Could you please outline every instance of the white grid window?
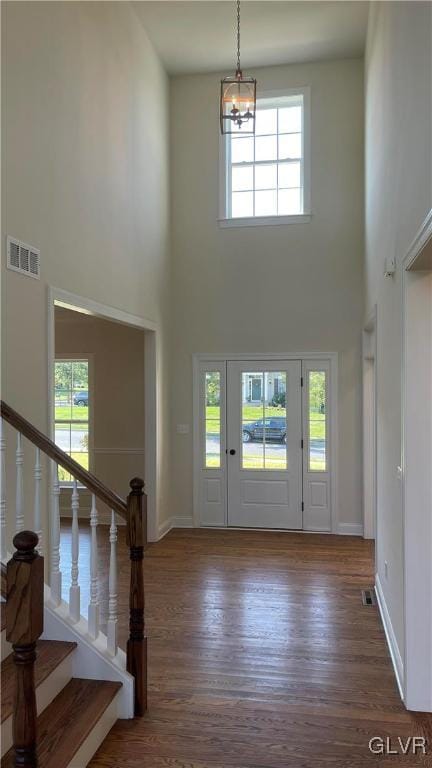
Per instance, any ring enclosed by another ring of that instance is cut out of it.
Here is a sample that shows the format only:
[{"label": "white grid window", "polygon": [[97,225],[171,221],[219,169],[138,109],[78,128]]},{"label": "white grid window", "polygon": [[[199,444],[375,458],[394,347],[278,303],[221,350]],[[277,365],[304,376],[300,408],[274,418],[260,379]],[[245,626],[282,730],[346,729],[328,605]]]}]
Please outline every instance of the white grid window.
[{"label": "white grid window", "polygon": [[285,96],[262,98],[257,101],[256,128],[255,136],[246,136],[231,134],[226,137],[225,152],[225,219],[240,219],[302,216],[308,212],[308,197],[306,165],[309,158],[307,157],[305,93],[299,92]]}]

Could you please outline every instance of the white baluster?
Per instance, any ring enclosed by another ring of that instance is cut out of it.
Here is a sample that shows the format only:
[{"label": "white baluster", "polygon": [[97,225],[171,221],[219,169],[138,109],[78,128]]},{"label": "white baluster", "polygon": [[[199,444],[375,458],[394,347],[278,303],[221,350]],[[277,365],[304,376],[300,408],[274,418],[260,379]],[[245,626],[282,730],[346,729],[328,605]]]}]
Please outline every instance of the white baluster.
[{"label": "white baluster", "polygon": [[69,614],[72,621],[77,622],[80,618],[80,588],[78,580],[79,574],[78,562],[79,554],[79,525],[78,521],[79,501],[79,496],[77,488],[77,482],[75,478],[73,481],[72,500],[72,531],[71,554],[71,583],[69,595]]},{"label": "white baluster", "polygon": [[115,521],[115,514],[113,510],[112,512],[109,541],[110,541],[109,587],[108,615],[107,630],[107,644],[109,653],[113,655],[117,654],[117,564],[116,555],[117,527]]},{"label": "white baluster", "polygon": [[4,424],[3,419],[0,419],[0,491],[0,558],[3,563],[7,558],[6,535],[6,443],[4,431]]},{"label": "white baluster", "polygon": [[37,549],[39,554],[43,554],[42,528],[41,521],[41,478],[42,476],[40,454],[40,448],[35,448],[35,459],[34,478],[35,482],[34,501],[34,530],[38,536],[39,541]]},{"label": "white baluster", "polygon": [[16,464],[16,532],[21,532],[24,528],[24,494],[23,475],[24,455],[22,447],[22,437],[21,433],[17,432]]},{"label": "white baluster", "polygon": [[97,534],[98,514],[96,506],[96,501],[94,493],[92,496],[92,504],[90,516],[91,536],[90,574],[90,602],[88,608],[88,627],[89,635],[93,638],[97,638],[99,631],[99,613],[98,590],[98,557]]},{"label": "white baluster", "polygon": [[55,605],[59,605],[61,600],[61,591],[62,575],[60,569],[60,516],[59,505],[60,489],[58,477],[58,465],[53,462],[52,498],[50,544],[51,550],[50,557],[51,565],[50,574],[51,598]]}]

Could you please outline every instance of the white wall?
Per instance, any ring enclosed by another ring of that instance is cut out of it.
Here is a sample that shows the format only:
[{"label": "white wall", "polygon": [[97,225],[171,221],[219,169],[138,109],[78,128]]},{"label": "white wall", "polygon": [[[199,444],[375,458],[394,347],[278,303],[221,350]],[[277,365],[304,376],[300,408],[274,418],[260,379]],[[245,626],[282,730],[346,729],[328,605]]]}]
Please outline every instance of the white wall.
[{"label": "white wall", "polygon": [[[432,205],[431,176],[431,7],[429,3],[405,2],[373,3],[369,21],[366,63],[366,291],[365,317],[377,303],[377,570],[401,659],[404,655],[404,614],[402,489],[396,468],[402,464],[401,447],[402,286],[401,261]],[[383,277],[384,258],[388,256],[397,257],[397,269],[394,278]],[[388,565],[388,576],[385,575],[385,561]]]},{"label": "white wall", "polygon": [[260,90],[311,86],[311,176],[312,222],[285,226],[226,229],[218,228],[218,164],[219,160],[218,89],[220,75],[181,76],[171,79],[172,133],[173,361],[173,489],[176,515],[190,519],[192,512],[192,435],[175,434],[176,423],[192,424],[192,352],[262,352],[335,351],[339,353],[339,522],[361,525],[361,334],[363,306],[363,60],[357,59],[260,69],[255,72]]},{"label": "white wall", "polygon": [[[144,407],[144,332],[136,328],[60,308],[55,310],[55,345],[56,357],[89,354],[92,371],[92,389],[90,394],[91,422],[90,448],[91,452],[91,471],[112,490],[124,498],[130,490],[129,483],[134,476],[144,477],[145,418]],[[70,494],[66,493],[67,502],[70,503]]]},{"label": "white wall", "polygon": [[[160,329],[160,395],[162,407],[160,517],[167,516],[169,484],[169,455],[167,435],[168,391],[169,248],[168,79],[131,4],[102,2],[2,2],[2,175],[3,181],[2,244],[7,233],[41,248],[41,278],[39,282],[5,270],[3,260],[2,397],[44,432],[48,432],[47,387],[47,285],[58,287],[154,321]],[[9,514],[14,502],[10,497]]]}]

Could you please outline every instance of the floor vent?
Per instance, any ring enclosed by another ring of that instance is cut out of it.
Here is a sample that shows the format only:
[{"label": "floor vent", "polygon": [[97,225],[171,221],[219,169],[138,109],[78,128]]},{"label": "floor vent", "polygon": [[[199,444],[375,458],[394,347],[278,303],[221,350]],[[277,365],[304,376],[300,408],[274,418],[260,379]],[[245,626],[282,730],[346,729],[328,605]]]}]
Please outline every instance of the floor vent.
[{"label": "floor vent", "polygon": [[373,589],[364,589],[366,590],[362,590],[362,599],[363,605],[367,606],[376,605],[376,600],[375,593]]},{"label": "floor vent", "polygon": [[24,243],[11,237],[7,237],[7,267],[12,270],[29,276],[34,278],[39,279],[40,275],[40,250]]}]

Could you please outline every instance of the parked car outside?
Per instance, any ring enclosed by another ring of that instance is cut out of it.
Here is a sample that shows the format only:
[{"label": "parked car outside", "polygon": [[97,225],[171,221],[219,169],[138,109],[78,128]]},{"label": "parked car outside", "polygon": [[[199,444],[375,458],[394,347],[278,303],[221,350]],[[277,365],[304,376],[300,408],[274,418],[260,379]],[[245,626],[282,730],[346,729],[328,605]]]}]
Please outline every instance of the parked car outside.
[{"label": "parked car outside", "polygon": [[77,406],[88,406],[88,392],[86,391],[82,391],[74,393],[73,398],[73,404]]},{"label": "parked car outside", "polygon": [[243,442],[261,441],[265,438],[266,441],[274,441],[286,443],[286,419],[282,417],[275,417],[255,421],[249,424],[243,424]]}]

